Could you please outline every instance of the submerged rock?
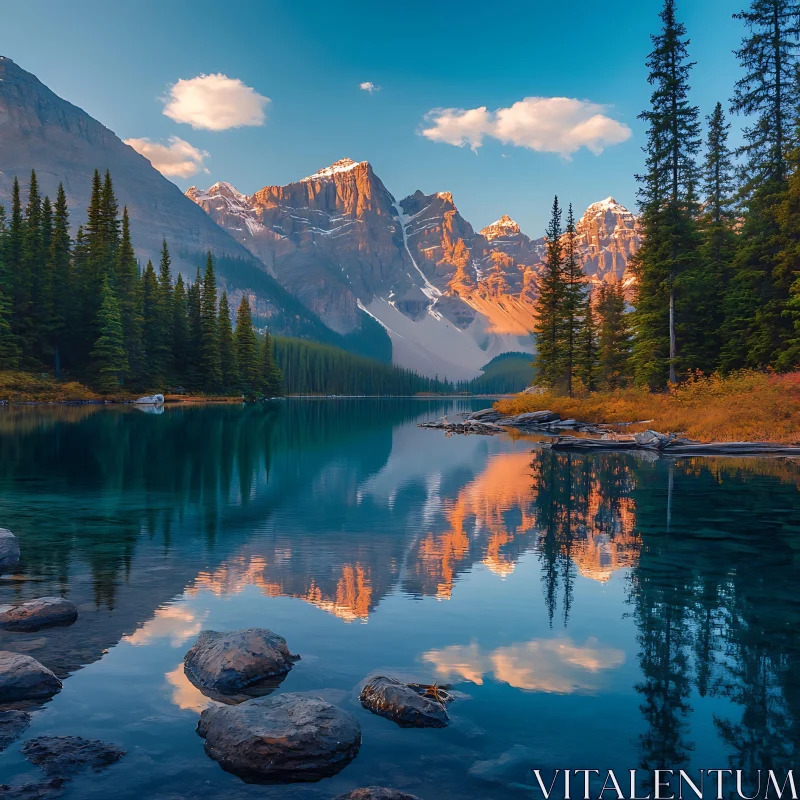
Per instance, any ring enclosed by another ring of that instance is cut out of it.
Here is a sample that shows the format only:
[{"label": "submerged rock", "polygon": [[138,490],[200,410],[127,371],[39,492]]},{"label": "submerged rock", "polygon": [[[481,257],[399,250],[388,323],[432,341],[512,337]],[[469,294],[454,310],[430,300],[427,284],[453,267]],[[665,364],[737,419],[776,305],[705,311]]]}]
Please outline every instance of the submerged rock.
[{"label": "submerged rock", "polygon": [[378,715],[388,718],[402,727],[425,727],[442,728],[448,726],[449,720],[445,704],[427,696],[418,689],[386,676],[377,676],[364,686],[360,695],[360,700],[363,707]]},{"label": "submerged rock", "polygon": [[3,800],[47,800],[63,796],[65,781],[59,778],[55,778],[45,782],[27,783],[14,785],[4,784],[0,785],[0,797]]},{"label": "submerged rock", "polygon": [[18,564],[20,560],[20,550],[17,538],[10,530],[4,528],[0,528],[0,574],[7,572],[15,568]]},{"label": "submerged rock", "polygon": [[62,688],[62,682],[48,669],[32,657],[22,654],[6,651],[0,651],[0,702],[9,702],[50,698]]},{"label": "submerged rock", "polygon": [[219,706],[202,711],[196,732],[205,739],[205,752],[226,770],[248,782],[259,783],[284,783],[300,781],[315,781],[338,773],[357,755],[361,744],[361,729],[354,716],[317,697],[299,693],[286,693],[276,696],[256,698],[235,706]]},{"label": "submerged rock", "polygon": [[200,688],[231,695],[263,680],[287,674],[299,656],[291,654],[284,638],[267,629],[253,628],[229,632],[204,631],[184,658],[184,669],[188,678]]},{"label": "submerged rock", "polygon": [[0,628],[18,631],[34,631],[47,626],[72,624],[78,618],[78,611],[76,605],[65,598],[52,596],[40,598],[22,603],[18,605],[0,605]]},{"label": "submerged rock", "polygon": [[22,735],[22,733],[30,726],[31,716],[27,712],[16,710],[0,711],[0,753],[4,750],[17,739]]},{"label": "submerged rock", "polygon": [[77,772],[89,769],[98,771],[120,760],[126,751],[114,745],[98,740],[89,740],[74,736],[43,736],[26,741],[20,751],[31,762],[41,767],[47,775],[53,777],[68,778]]},{"label": "submerged rock", "polygon": [[334,799],[336,800],[421,800],[416,796],[391,788],[376,787],[357,788]]}]

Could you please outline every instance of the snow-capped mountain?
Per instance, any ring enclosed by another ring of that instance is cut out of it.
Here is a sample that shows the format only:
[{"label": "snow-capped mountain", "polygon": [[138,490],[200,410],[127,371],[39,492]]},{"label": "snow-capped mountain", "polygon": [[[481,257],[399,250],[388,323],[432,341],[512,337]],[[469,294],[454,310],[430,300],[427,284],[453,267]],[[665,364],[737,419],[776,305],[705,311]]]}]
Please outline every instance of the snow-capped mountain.
[{"label": "snow-capped mountain", "polygon": [[[472,377],[493,357],[508,350],[533,351],[532,331],[537,279],[545,249],[543,238],[530,239],[508,215],[477,233],[460,214],[449,191],[427,195],[419,191],[397,202],[367,162],[343,159],[288,186],[267,186],[248,196],[226,183],[218,183],[203,192],[193,186],[186,194],[265,264],[269,272],[331,327],[344,334],[358,327],[361,309],[380,322],[392,338],[394,363],[457,380]],[[623,280],[629,257],[641,243],[636,216],[610,198],[590,206],[577,224],[580,250],[587,274],[593,282]]]}]

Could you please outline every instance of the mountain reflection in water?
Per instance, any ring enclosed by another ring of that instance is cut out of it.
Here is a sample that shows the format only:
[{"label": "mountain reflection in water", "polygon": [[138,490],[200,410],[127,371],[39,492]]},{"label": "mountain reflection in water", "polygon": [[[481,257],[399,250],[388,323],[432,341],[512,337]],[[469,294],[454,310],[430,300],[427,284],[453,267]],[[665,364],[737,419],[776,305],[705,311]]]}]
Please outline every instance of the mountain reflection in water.
[{"label": "mountain reflection in water", "polygon": [[[655,460],[628,454],[563,455],[504,437],[445,437],[416,427],[418,421],[487,405],[485,400],[292,401],[259,407],[170,408],[158,416],[93,407],[4,409],[0,413],[0,524],[18,535],[25,561],[18,575],[0,578],[0,603],[63,592],[80,605],[75,625],[27,634],[0,632],[0,648],[31,654],[65,678],[64,691],[35,714],[29,734],[78,734],[117,741],[130,755],[111,770],[76,781],[67,797],[212,797],[330,797],[359,785],[393,783],[424,798],[529,796],[532,767],[698,768],[787,769],[796,760],[800,729],[800,602],[792,588],[800,557],[800,466],[788,460],[726,459]],[[365,734],[363,753],[342,773],[315,786],[247,787],[209,761],[193,731],[197,713],[212,702],[184,678],[181,659],[201,629],[255,626],[275,628],[303,658],[278,690],[319,692],[357,714]],[[406,732],[361,710],[355,695],[365,675],[375,670],[451,683],[470,697],[453,703],[450,729]],[[0,783],[15,779],[29,769],[15,744],[0,756]]]}]

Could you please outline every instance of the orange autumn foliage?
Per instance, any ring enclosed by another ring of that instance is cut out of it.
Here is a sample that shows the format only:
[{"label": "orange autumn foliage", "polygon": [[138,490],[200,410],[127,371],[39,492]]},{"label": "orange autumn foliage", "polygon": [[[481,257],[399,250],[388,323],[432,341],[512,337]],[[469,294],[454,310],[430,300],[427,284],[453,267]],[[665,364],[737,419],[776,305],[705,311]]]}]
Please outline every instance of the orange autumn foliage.
[{"label": "orange autumn foliage", "polygon": [[629,427],[631,432],[648,428],[667,433],[672,432],[702,441],[767,441],[787,443],[800,443],[800,372],[785,374],[740,371],[727,376],[695,374],[666,393],[654,393],[634,388],[592,393],[573,398],[551,394],[521,394],[496,402],[495,407],[503,413],[511,414],[548,409],[560,414],[562,418],[574,418],[584,422],[603,423],[649,421],[645,424]]}]

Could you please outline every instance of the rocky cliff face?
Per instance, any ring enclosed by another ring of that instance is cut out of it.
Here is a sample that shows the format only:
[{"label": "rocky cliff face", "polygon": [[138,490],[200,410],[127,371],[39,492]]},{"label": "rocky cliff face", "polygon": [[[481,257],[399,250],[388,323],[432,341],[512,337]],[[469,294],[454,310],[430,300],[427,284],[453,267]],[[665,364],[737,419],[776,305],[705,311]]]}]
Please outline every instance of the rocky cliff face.
[{"label": "rocky cliff face", "polygon": [[[267,186],[248,197],[224,182],[203,191],[193,187],[186,194],[266,265],[271,274],[335,330],[346,333],[356,325],[361,308],[377,319],[391,335],[395,362],[424,372],[457,379],[474,377],[491,358],[507,350],[531,351],[538,277],[545,250],[544,239],[529,239],[507,215],[477,233],[458,211],[449,191],[426,195],[418,191],[397,203],[368,163],[344,159],[300,181],[284,186]],[[589,208],[578,224],[580,252],[592,282],[623,280],[628,259],[641,242],[636,217],[610,198]]]},{"label": "rocky cliff face", "polygon": [[642,242],[641,226],[637,217],[611,197],[590,205],[576,225],[578,236],[578,245],[582,258],[584,271],[594,284],[619,282],[630,283],[633,279],[628,268],[630,258],[637,252]]}]

